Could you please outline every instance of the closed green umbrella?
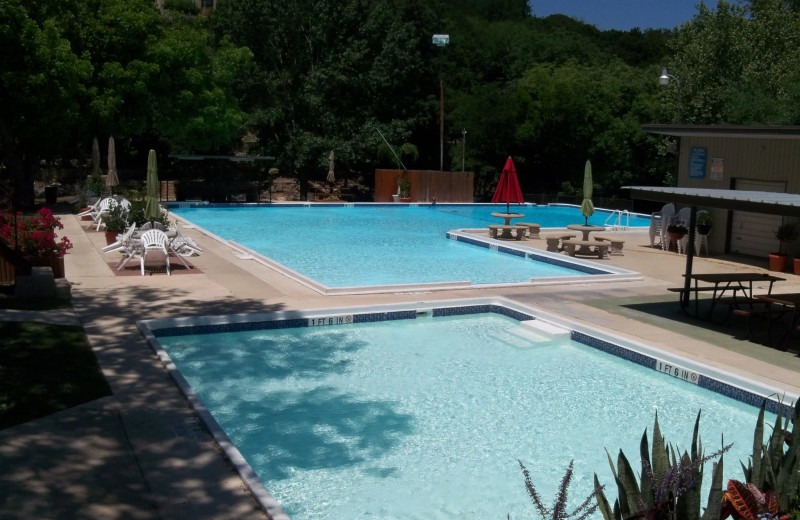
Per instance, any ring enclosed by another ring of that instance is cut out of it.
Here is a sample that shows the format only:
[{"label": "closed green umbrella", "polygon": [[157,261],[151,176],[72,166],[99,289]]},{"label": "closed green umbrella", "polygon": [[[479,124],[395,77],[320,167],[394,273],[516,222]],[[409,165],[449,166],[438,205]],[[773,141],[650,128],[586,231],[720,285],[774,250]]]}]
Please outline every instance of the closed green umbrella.
[{"label": "closed green umbrella", "polygon": [[145,216],[152,222],[160,217],[158,180],[156,151],[151,149],[148,156],[147,177]]},{"label": "closed green umbrella", "polygon": [[581,205],[581,212],[585,217],[585,224],[588,225],[588,219],[594,212],[594,207],[591,199],[592,195],[593,187],[591,164],[588,159],[585,164],[583,191],[583,199]]}]

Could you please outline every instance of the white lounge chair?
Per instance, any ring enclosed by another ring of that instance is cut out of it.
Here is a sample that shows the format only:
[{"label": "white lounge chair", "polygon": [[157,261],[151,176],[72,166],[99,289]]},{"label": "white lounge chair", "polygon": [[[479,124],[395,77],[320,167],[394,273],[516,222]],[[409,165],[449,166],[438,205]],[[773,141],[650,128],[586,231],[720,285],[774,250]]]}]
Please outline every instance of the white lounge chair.
[{"label": "white lounge chair", "polygon": [[76,214],[77,217],[90,216],[94,214],[97,210],[100,203],[102,199],[98,199],[86,209]]},{"label": "white lounge chair", "polygon": [[166,270],[167,274],[171,276],[170,267],[168,245],[169,240],[167,236],[163,231],[155,229],[151,229],[144,232],[140,238],[141,247],[140,258],[141,273],[143,277],[145,273],[145,260],[148,252],[157,251],[162,252],[165,258]]},{"label": "white lounge chair", "polygon": [[106,253],[118,251],[125,249],[127,243],[128,243],[136,228],[136,224],[135,223],[130,226],[122,233],[117,235],[116,241],[102,248],[102,252]]},{"label": "white lounge chair", "polygon": [[171,240],[170,247],[179,257],[184,257],[195,256],[205,251],[197,244],[195,240],[184,235],[176,220],[175,225],[176,237]]},{"label": "white lounge chair", "polygon": [[108,198],[104,198],[99,201],[96,206],[90,214],[92,218],[92,223],[89,224],[86,229],[88,229],[95,226],[98,232],[103,223],[102,220],[103,215],[107,214],[109,210],[118,204],[116,200],[110,197]]},{"label": "white lounge chair", "polygon": [[668,223],[669,219],[675,212],[675,207],[672,203],[665,204],[660,211],[652,213],[649,231],[650,241],[651,248],[655,246],[655,237],[659,236],[659,244],[663,247],[665,231],[665,223]]}]

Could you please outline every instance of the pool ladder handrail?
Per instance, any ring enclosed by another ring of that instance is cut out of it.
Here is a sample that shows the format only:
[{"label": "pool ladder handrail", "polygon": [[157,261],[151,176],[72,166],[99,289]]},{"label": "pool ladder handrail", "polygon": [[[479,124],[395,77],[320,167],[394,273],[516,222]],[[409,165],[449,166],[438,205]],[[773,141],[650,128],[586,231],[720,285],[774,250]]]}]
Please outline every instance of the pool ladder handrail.
[{"label": "pool ladder handrail", "polygon": [[[628,210],[614,210],[607,218],[604,224],[605,227],[609,227],[609,223],[616,215],[616,219],[615,224],[612,220],[611,230],[616,231],[627,231],[629,228],[629,224],[630,216]],[[622,224],[623,214],[625,218],[625,225]]]}]

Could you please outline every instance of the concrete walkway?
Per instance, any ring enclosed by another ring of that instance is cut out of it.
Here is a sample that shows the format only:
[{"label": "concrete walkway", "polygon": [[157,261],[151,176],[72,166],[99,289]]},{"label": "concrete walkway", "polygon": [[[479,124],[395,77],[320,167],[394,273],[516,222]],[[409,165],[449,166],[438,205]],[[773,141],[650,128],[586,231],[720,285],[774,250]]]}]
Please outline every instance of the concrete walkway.
[{"label": "concrete walkway", "polygon": [[[639,271],[644,275],[643,281],[539,287],[518,287],[360,296],[322,296],[256,262],[238,258],[230,248],[192,228],[183,230],[207,251],[191,260],[200,272],[177,275],[118,276],[107,266],[115,257],[101,254],[104,234],[84,231],[76,218],[63,215],[64,233],[75,245],[66,258],[66,274],[72,286],[74,311],[49,311],[46,315],[7,311],[0,313],[0,319],[45,319],[67,324],[82,323],[112,391],[112,396],[0,432],[0,517],[4,519],[51,518],[200,520],[266,518],[202,426],[135,326],[140,319],[358,305],[401,301],[438,300],[476,296],[499,295],[590,323],[594,326],[800,395],[800,359],[795,352],[782,352],[744,341],[725,330],[710,330],[701,322],[690,322],[678,313],[677,297],[665,288],[681,284],[685,257],[650,247],[646,232],[625,232],[624,256],[613,256],[599,262]],[[694,272],[716,272],[764,270],[766,259],[757,267],[719,258],[696,258]],[[780,292],[800,292],[800,278],[786,273],[787,280],[775,288]],[[545,249],[545,240],[528,240],[525,245]],[[650,312],[651,306],[660,306],[660,312]]]}]

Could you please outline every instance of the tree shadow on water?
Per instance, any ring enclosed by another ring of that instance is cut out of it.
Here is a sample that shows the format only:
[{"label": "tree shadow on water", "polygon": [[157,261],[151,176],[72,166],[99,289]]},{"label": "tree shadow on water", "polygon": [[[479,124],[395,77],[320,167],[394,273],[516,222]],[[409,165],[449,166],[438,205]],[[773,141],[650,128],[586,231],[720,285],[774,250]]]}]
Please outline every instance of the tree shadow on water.
[{"label": "tree shadow on water", "polygon": [[[281,380],[291,377],[320,378],[330,374],[342,374],[353,364],[348,355],[365,347],[367,343],[363,341],[348,341],[346,334],[332,333],[311,338],[306,335],[291,335],[285,334],[286,329],[281,329],[281,334],[274,336],[267,331],[249,338],[237,347],[227,350],[224,346],[219,349],[210,350],[205,346],[197,345],[191,359],[203,361],[209,372],[216,372],[220,374],[230,374],[232,362],[236,367],[235,377],[256,380]],[[162,343],[169,342],[169,338],[162,338]]]},{"label": "tree shadow on water", "polygon": [[271,394],[269,399],[259,404],[258,412],[249,404],[240,404],[232,414],[238,426],[229,428],[237,446],[265,481],[288,479],[295,469],[315,469],[345,467],[381,456],[397,445],[403,436],[413,431],[413,416],[398,412],[392,402],[373,399],[363,399],[327,386],[304,391],[283,391]]}]

